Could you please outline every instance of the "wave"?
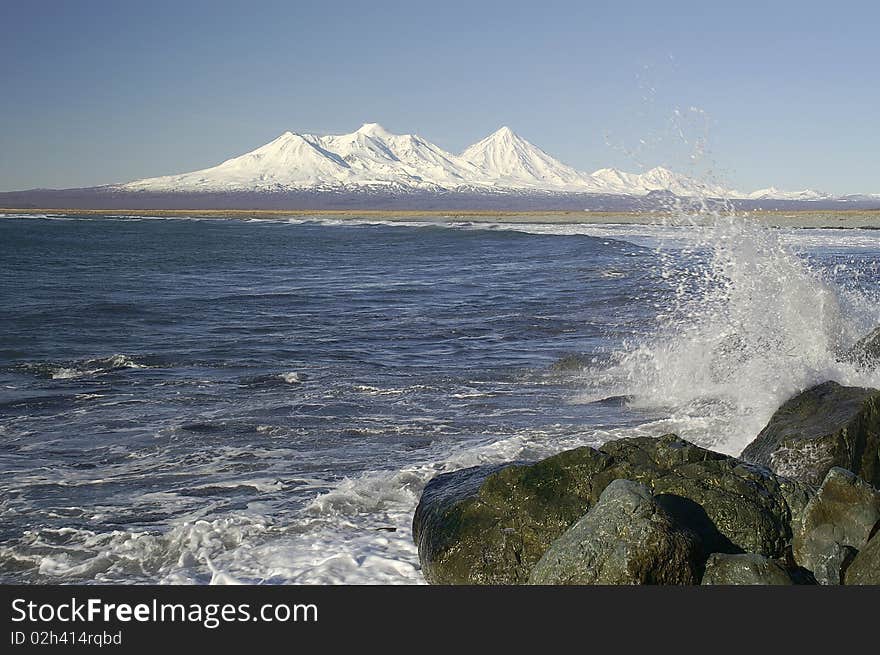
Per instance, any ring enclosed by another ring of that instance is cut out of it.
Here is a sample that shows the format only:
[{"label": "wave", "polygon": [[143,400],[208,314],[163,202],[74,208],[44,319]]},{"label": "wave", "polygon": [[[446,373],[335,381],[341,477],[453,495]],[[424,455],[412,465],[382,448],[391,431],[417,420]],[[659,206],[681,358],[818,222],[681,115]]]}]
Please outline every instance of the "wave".
[{"label": "wave", "polygon": [[281,372],[283,373],[259,375],[241,379],[241,384],[254,387],[274,387],[297,386],[302,384],[310,378],[302,372],[294,371]]},{"label": "wave", "polygon": [[230,583],[236,580],[216,569],[214,561],[228,555],[244,544],[267,531],[270,526],[266,520],[244,516],[227,516],[213,521],[197,520],[180,524],[165,533],[115,531],[101,533],[75,528],[40,528],[27,532],[17,546],[0,546],[0,570],[33,569],[40,578],[57,583],[66,580],[105,582],[117,582],[121,580],[136,580],[155,583]]},{"label": "wave", "polygon": [[34,214],[26,213],[12,213],[4,212],[0,214],[0,218],[18,218],[52,220],[65,220],[69,218],[68,216],[61,214],[39,213]]},{"label": "wave", "polygon": [[106,357],[85,359],[63,364],[42,362],[23,364],[21,368],[37,377],[58,380],[67,380],[100,375],[130,369],[142,369],[151,367],[145,358],[140,358],[122,354],[116,354]]},{"label": "wave", "polygon": [[[319,480],[303,480],[309,488],[324,488],[301,510],[290,515],[269,501],[218,517],[179,518],[164,531],[118,530],[99,532],[83,528],[35,528],[16,541],[0,546],[0,570],[8,577],[20,572],[30,582],[59,583],[63,582],[201,584],[271,583],[276,584],[423,584],[411,531],[412,514],[424,485],[439,473],[472,466],[538,458],[563,449],[606,441],[624,433],[574,429],[572,425],[557,425],[539,429],[525,429],[502,438],[487,438],[476,444],[461,444],[446,452],[430,449],[422,460],[397,470],[369,471],[328,484]],[[228,481],[224,486],[253,488],[277,496],[280,483],[269,476]]]},{"label": "wave", "polygon": [[588,387],[632,397],[631,407],[661,409],[671,415],[670,427],[687,433],[689,421],[715,430],[705,445],[736,455],[754,438],[778,406],[795,393],[826,380],[860,386],[880,386],[880,372],[863,370],[840,359],[841,352],[880,322],[877,299],[863,289],[848,289],[836,284],[797,253],[781,233],[732,216],[717,216],[712,224],[694,231],[692,243],[675,257],[662,255],[656,274],[668,283],[672,301],[656,315],[657,330],[622,347],[609,367],[588,370],[584,375]]}]

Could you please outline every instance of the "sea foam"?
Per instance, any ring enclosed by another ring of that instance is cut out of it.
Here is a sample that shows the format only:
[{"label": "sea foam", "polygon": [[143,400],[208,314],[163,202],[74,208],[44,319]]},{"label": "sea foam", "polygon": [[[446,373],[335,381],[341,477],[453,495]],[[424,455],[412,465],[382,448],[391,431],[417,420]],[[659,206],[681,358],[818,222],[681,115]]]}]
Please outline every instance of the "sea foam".
[{"label": "sea foam", "polygon": [[[677,225],[690,228],[689,240],[674,256],[658,246],[661,262],[656,273],[667,282],[672,295],[656,313],[656,330],[628,343],[614,355],[612,367],[589,371],[584,377],[632,397],[632,406],[664,409],[670,416],[668,429],[730,454],[738,454],[756,435],[776,408],[795,393],[826,380],[860,386],[880,386],[880,373],[862,370],[840,359],[842,351],[880,322],[877,300],[860,290],[838,286],[796,252],[790,236],[739,217],[719,215],[706,224],[704,216],[699,224],[683,215]],[[820,235],[808,237],[815,242]]]}]

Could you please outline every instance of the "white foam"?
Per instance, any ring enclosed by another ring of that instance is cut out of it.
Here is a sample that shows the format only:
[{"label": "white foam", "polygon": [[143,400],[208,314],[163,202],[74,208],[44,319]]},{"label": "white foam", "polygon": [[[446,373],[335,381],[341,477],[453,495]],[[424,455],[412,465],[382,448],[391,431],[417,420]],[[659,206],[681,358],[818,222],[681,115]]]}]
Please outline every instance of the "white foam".
[{"label": "white foam", "polygon": [[714,224],[696,231],[691,249],[710,253],[706,265],[686,251],[683,257],[665,258],[661,273],[673,288],[672,306],[658,316],[658,329],[620,352],[613,367],[587,373],[606,393],[611,386],[619,395],[632,395],[636,407],[662,408],[670,414],[670,428],[689,433],[688,422],[713,426],[706,445],[737,455],[756,435],[779,405],[800,390],[827,380],[858,386],[880,386],[880,375],[839,361],[840,352],[880,322],[880,311],[868,296],[834,286],[796,254],[785,234],[727,217],[718,217]]},{"label": "white foam", "polygon": [[17,548],[6,546],[0,548],[0,561],[15,561],[35,567],[40,575],[55,581],[88,579],[98,582],[113,582],[121,579],[171,583],[225,581],[223,573],[218,576],[215,560],[221,562],[237,549],[269,529],[268,522],[252,517],[232,515],[217,520],[184,522],[163,534],[119,531],[100,533],[70,528],[37,530],[26,532]]},{"label": "white foam", "polygon": [[75,363],[73,366],[61,366],[51,371],[51,378],[56,380],[73,379],[87,376],[98,375],[125,369],[142,369],[147,367],[137,362],[129,356],[122,354],[115,354],[108,357],[90,359]]},{"label": "white foam", "polygon": [[84,374],[83,373],[72,368],[60,367],[52,372],[51,377],[53,379],[70,379],[78,377]]}]

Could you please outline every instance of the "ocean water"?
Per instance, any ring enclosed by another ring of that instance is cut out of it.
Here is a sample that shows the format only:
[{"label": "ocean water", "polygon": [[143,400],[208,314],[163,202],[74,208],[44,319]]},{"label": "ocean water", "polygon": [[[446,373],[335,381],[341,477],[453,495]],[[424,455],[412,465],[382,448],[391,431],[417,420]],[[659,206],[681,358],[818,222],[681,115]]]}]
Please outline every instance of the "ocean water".
[{"label": "ocean water", "polygon": [[0,581],[34,583],[422,583],[409,523],[423,485],[437,473],[482,463],[538,458],[568,448],[626,436],[671,433],[735,455],[757,434],[775,408],[794,392],[826,379],[880,387],[880,374],[839,363],[837,354],[880,322],[880,235],[862,230],[768,230],[723,218],[654,226],[400,223],[374,220],[253,220],[55,216],[0,218]]}]

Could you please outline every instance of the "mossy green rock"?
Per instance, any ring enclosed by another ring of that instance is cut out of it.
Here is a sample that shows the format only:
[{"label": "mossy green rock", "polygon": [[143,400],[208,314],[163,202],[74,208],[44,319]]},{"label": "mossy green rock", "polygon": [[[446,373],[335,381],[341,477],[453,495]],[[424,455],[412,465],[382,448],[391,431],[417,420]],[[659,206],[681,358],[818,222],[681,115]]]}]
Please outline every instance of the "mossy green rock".
[{"label": "mossy green rock", "polygon": [[757,554],[726,554],[716,553],[709,556],[705,566],[705,570],[702,580],[702,585],[792,585],[796,583],[783,565],[776,561]]},{"label": "mossy green rock", "polygon": [[593,487],[592,476],[609,465],[609,457],[590,448],[580,448],[556,455],[535,464],[471,468],[437,476],[426,486],[414,516],[413,533],[419,552],[423,575],[431,584],[515,584],[527,581],[531,569],[553,540],[586,512],[602,491]]},{"label": "mossy green rock", "polygon": [[650,486],[658,501],[681,522],[687,525],[700,536],[708,552],[738,553],[751,552],[773,557],[782,556],[791,540],[791,516],[797,516],[807,504],[812,490],[808,486],[784,479],[732,457],[704,449],[671,435],[657,439],[636,438],[609,442],[600,449],[613,457],[616,464],[598,477],[615,477],[636,480]]},{"label": "mossy green rock", "polygon": [[699,582],[704,556],[701,542],[696,535],[680,525],[656,501],[646,485],[619,478],[608,485],[593,508],[553,543],[534,567],[529,580],[531,584],[548,585],[635,585],[646,584],[691,585]]},{"label": "mossy green rock", "polygon": [[811,500],[803,513],[801,521],[794,526],[793,555],[797,564],[812,572],[817,582],[828,585],[842,584],[844,572],[880,524],[880,492],[851,472],[840,468],[832,468],[826,476],[819,491]]},{"label": "mossy green rock", "polygon": [[743,459],[769,468],[780,475],[806,482],[818,486],[832,467],[839,467],[852,471],[875,486],[880,486],[880,390],[842,386],[834,382],[826,382],[797,395],[779,408],[759,435],[742,453]]},{"label": "mossy green rock", "polygon": [[845,585],[880,585],[880,530],[870,540],[866,546],[858,553],[845,573]]},{"label": "mossy green rock", "polygon": [[534,566],[555,540],[593,507],[606,487],[617,478],[646,484],[666,513],[698,536],[706,552],[757,553],[770,557],[782,557],[791,541],[791,520],[806,506],[811,492],[807,486],[783,479],[731,457],[695,446],[671,434],[657,438],[639,437],[610,442],[597,449],[585,447],[562,453],[537,463],[464,470],[438,476],[427,485],[414,515],[413,531],[426,581],[436,584],[521,584],[527,582]]}]

